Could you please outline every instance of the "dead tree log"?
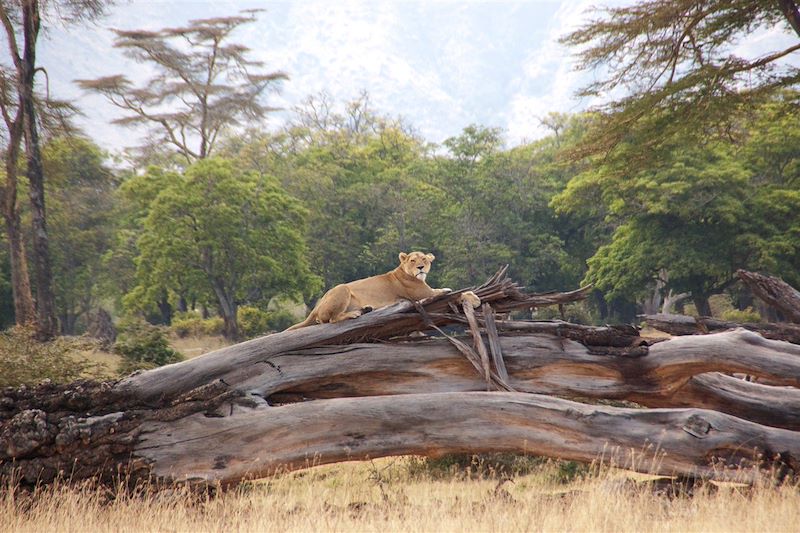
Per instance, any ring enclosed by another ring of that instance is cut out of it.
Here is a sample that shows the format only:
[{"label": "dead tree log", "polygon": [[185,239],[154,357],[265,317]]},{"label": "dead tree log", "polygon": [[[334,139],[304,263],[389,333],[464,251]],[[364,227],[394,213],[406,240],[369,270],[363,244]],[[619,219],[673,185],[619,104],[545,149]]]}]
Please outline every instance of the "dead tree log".
[{"label": "dead tree log", "polygon": [[[169,482],[187,480],[231,483],[246,475],[257,476],[286,462],[286,468],[302,467],[307,459],[326,462],[351,458],[408,453],[434,454],[455,451],[515,451],[583,460],[594,460],[606,442],[624,447],[619,456],[655,443],[671,458],[656,468],[650,459],[633,468],[644,471],[731,479],[733,472],[711,469],[712,456],[734,462],[747,458],[749,465],[780,452],[779,460],[793,468],[797,450],[779,445],[789,439],[800,447],[800,433],[760,425],[718,413],[697,415],[704,420],[713,420],[714,452],[702,448],[707,463],[700,465],[700,450],[688,451],[695,438],[675,436],[657,444],[653,436],[663,432],[655,425],[672,419],[685,425],[696,412],[671,411],[669,416],[649,418],[645,409],[610,410],[536,395],[535,405],[548,405],[546,419],[536,408],[504,433],[507,418],[486,421],[473,395],[486,387],[483,377],[444,339],[431,338],[415,342],[338,345],[296,350],[251,362],[178,397],[149,404],[121,393],[118,385],[84,383],[77,388],[46,386],[42,389],[7,390],[0,403],[0,474],[8,476],[12,468],[20,468],[23,480],[49,480],[61,473],[79,479],[93,475],[110,480],[121,472],[135,480],[155,476]],[[649,405],[689,405],[682,392],[689,386],[698,404],[726,408],[720,384],[704,383],[712,370],[757,372],[800,387],[800,348],[741,330],[714,335],[678,338],[652,345],[646,355],[600,353],[574,340],[539,334],[518,334],[499,338],[511,384],[519,391],[597,398],[631,399]],[[729,398],[739,415],[797,427],[797,411],[777,401],[783,393],[773,386],[774,396]],[[509,394],[486,413],[505,413],[529,402],[532,394]],[[574,417],[589,408],[608,416],[595,427],[575,427]],[[407,395],[414,395],[420,399],[392,412]],[[427,417],[434,411],[448,417],[435,424]],[[567,433],[573,435],[556,448],[546,442],[562,440]],[[243,442],[260,442],[258,455]],[[192,361],[178,364],[193,376]],[[463,431],[470,438],[446,440]],[[204,455],[194,448],[192,442],[203,443]],[[351,403],[327,403],[350,396]],[[213,461],[199,467],[213,450]],[[389,430],[397,432],[396,441],[386,436]],[[738,429],[721,431],[716,424]],[[511,438],[500,444],[495,435]],[[707,388],[698,392],[695,380]]]},{"label": "dead tree log", "polygon": [[[226,484],[280,470],[339,460],[413,453],[432,455],[449,452],[512,451],[590,461],[602,456],[639,471],[729,479],[775,468],[796,472],[800,448],[800,433],[705,410],[643,410],[594,406],[531,393],[662,402],[666,406],[699,374],[718,370],[765,375],[787,385],[800,387],[800,347],[741,331],[702,337],[677,338],[651,346],[632,328],[586,328],[560,323],[497,323],[502,335],[487,328],[492,356],[502,356],[513,393],[478,393],[487,386],[484,360],[459,339],[430,338],[415,342],[386,341],[394,335],[468,321],[491,323],[491,313],[468,318],[458,312],[457,293],[419,304],[403,303],[348,321],[280,333],[213,352],[195,359],[131,376],[117,383],[79,383],[66,386],[44,385],[34,389],[6,389],[0,396],[0,477],[9,478],[15,469],[25,482],[52,481],[56,476],[143,479]],[[483,301],[499,311],[581,298],[585,292],[527,296],[501,275],[476,290]],[[490,366],[489,384],[504,383],[497,364]],[[633,450],[645,452],[635,465],[623,461]],[[755,467],[742,474],[726,467],[734,465]],[[761,417],[774,415],[762,403]],[[478,357],[467,363],[462,354]],[[382,342],[352,344],[377,339]]]},{"label": "dead tree log", "polygon": [[736,275],[749,287],[753,294],[782,313],[786,319],[791,322],[800,324],[800,292],[779,278],[760,274],[739,269]]},{"label": "dead tree log", "polygon": [[796,344],[800,344],[800,325],[788,323],[736,323],[708,317],[693,317],[684,315],[664,314],[656,314],[654,315],[639,315],[647,324],[655,329],[674,335],[695,335],[723,331],[738,328],[742,328],[756,332],[769,339],[782,340]]}]

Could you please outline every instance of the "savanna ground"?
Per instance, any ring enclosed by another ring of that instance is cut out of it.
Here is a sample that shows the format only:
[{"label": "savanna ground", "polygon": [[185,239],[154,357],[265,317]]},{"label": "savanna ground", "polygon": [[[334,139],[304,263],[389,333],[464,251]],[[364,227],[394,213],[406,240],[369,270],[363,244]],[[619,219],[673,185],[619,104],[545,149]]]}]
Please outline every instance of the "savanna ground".
[{"label": "savanna ground", "polygon": [[[706,484],[689,495],[654,486],[650,477],[607,467],[587,467],[573,463],[505,455],[475,457],[459,456],[433,460],[415,457],[399,457],[316,467],[245,484],[213,495],[193,493],[186,489],[160,491],[150,488],[114,491],[89,485],[73,486],[62,484],[31,492],[3,487],[0,491],[0,531],[16,532],[153,531],[161,532],[236,531],[554,531],[629,532],[658,531],[781,532],[800,531],[800,487],[796,484],[747,486],[731,484]],[[190,358],[227,344],[220,337],[173,337],[170,344]],[[92,349],[84,351],[81,356],[115,371],[119,356]]]}]

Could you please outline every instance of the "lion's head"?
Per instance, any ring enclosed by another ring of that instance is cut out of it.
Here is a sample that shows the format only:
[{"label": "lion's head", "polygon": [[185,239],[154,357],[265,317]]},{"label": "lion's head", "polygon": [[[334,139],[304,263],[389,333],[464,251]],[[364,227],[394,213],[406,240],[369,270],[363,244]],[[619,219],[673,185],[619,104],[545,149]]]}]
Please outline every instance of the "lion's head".
[{"label": "lion's head", "polygon": [[401,269],[406,273],[424,282],[435,258],[434,254],[426,254],[422,252],[415,251],[407,254],[405,253],[400,253],[399,257]]}]

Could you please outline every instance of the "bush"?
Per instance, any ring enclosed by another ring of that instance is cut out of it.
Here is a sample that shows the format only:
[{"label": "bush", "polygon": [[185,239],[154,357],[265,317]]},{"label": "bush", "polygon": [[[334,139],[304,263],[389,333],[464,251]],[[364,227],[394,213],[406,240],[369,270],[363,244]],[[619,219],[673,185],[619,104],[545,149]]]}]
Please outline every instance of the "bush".
[{"label": "bush", "polygon": [[727,321],[739,323],[755,323],[763,321],[759,312],[749,306],[746,310],[731,309],[722,313],[721,318]]},{"label": "bush", "polygon": [[275,331],[282,331],[284,330],[298,321],[294,314],[288,311],[274,311],[269,313],[268,324],[270,330]]},{"label": "bush", "polygon": [[250,306],[241,306],[238,310],[237,316],[240,332],[244,337],[251,338],[266,334],[270,332],[281,331],[292,325],[297,321],[294,315],[290,312],[285,310],[269,311],[264,311],[256,307]]},{"label": "bush", "polygon": [[205,319],[190,313],[183,313],[175,318],[170,327],[171,331],[181,338],[192,336],[197,337],[203,335],[221,335],[224,329],[224,320],[219,317],[213,317]]},{"label": "bush", "polygon": [[123,360],[120,371],[127,373],[141,369],[149,369],[183,360],[183,356],[169,346],[166,334],[166,328],[152,325],[142,320],[129,320],[121,323],[119,327],[120,331],[118,339],[113,348],[114,352],[122,356]]},{"label": "bush", "polygon": [[[567,322],[586,325],[590,325],[594,323],[593,318],[585,302],[578,302],[564,305],[564,318]],[[558,305],[553,305],[538,309],[534,316],[534,320],[562,320]]]},{"label": "bush", "polygon": [[70,382],[83,377],[100,378],[109,371],[104,365],[93,363],[73,357],[76,352],[84,347],[78,341],[61,338],[45,343],[37,341],[33,329],[14,327],[0,334],[0,387],[28,385],[34,385],[46,379],[56,382]]},{"label": "bush", "polygon": [[268,322],[270,314],[254,306],[240,306],[237,311],[237,318],[240,334],[247,338],[257,337],[267,332],[270,328]]},{"label": "bush", "polygon": [[224,320],[220,317],[211,317],[202,321],[202,330],[203,334],[207,335],[212,336],[222,335],[224,328]]}]

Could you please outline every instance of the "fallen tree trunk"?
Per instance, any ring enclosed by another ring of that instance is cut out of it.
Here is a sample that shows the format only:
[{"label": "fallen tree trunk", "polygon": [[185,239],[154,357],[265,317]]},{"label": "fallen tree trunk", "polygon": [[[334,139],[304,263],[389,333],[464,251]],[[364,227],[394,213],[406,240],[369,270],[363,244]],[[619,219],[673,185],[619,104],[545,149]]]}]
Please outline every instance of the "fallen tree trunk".
[{"label": "fallen tree trunk", "polygon": [[787,321],[800,324],[800,292],[779,278],[760,274],[739,269],[736,275],[749,287],[753,294],[782,313]]},{"label": "fallen tree trunk", "polygon": [[[589,405],[525,393],[541,392],[581,398],[630,399],[642,403],[669,405],[687,387],[714,371],[741,372],[766,376],[782,384],[800,386],[800,347],[740,330],[717,335],[673,339],[650,346],[632,327],[596,328],[557,323],[494,322],[490,306],[477,316],[459,314],[457,293],[418,304],[406,302],[370,313],[358,319],[275,334],[213,352],[189,361],[130,376],[117,383],[81,383],[4,390],[0,398],[0,477],[10,478],[15,469],[26,483],[49,482],[58,477],[143,480],[156,478],[166,482],[231,483],[284,468],[299,468],[310,463],[411,453],[430,455],[461,451],[512,451],[591,461],[611,449],[605,458],[620,459],[657,445],[660,454],[628,466],[636,470],[727,479],[756,472],[736,473],[715,463],[795,470],[800,434],[708,411],[619,409]],[[525,296],[508,280],[498,275],[475,291],[488,305],[501,310],[581,299],[586,291]],[[470,321],[478,355],[462,338],[429,338],[413,342],[386,341],[390,336]],[[739,412],[793,427],[796,420],[769,409],[770,397],[761,395],[738,405]],[[699,402],[711,402],[717,383],[706,383],[706,390],[692,392]],[[479,394],[488,384],[525,392]],[[490,350],[479,350],[484,339],[475,329],[484,322]],[[353,344],[368,338],[382,342]]]},{"label": "fallen tree trunk", "polygon": [[14,429],[28,438],[54,440],[46,446],[63,451],[70,460],[54,462],[54,456],[24,457],[34,449],[10,448],[6,439],[1,452],[16,451],[19,459],[12,464],[4,457],[0,473],[32,483],[51,481],[59,475],[75,480],[92,477],[113,481],[153,480],[168,484],[179,482],[228,485],[245,479],[332,462],[408,454],[435,456],[447,453],[510,452],[536,454],[588,462],[600,459],[638,472],[749,482],[766,472],[782,475],[799,471],[800,439],[797,432],[763,426],[714,411],[691,409],[635,409],[583,404],[536,394],[471,392],[328,399],[273,407],[231,396],[214,411],[200,411],[189,415],[174,411],[107,414],[84,419],[74,418],[53,424],[43,412],[26,411],[24,421],[14,420]]},{"label": "fallen tree trunk", "polygon": [[657,314],[653,315],[639,315],[650,327],[674,335],[695,335],[723,331],[738,328],[742,328],[756,332],[769,339],[782,340],[796,344],[800,344],[800,325],[788,323],[736,323],[709,317],[695,317],[683,315],[665,314]]},{"label": "fallen tree trunk", "polygon": [[[684,420],[692,415],[675,411],[666,418],[647,418],[646,411],[634,409],[612,411],[609,420],[620,434],[607,434],[599,427],[579,438],[577,432],[557,449],[528,435],[550,431],[552,440],[574,431],[574,413],[596,408],[565,400],[555,401],[544,423],[538,411],[531,411],[535,417],[502,433],[503,418],[484,428],[482,439],[471,433],[475,393],[485,388],[485,381],[446,339],[431,338],[415,342],[355,344],[312,348],[275,355],[229,371],[225,376],[170,400],[147,405],[135,397],[119,395],[119,385],[86,383],[72,389],[47,385],[42,389],[7,390],[1,402],[0,474],[8,476],[17,467],[26,481],[51,480],[61,473],[77,479],[94,476],[110,480],[122,472],[136,480],[156,475],[166,481],[194,479],[229,482],[240,479],[248,464],[254,468],[248,475],[258,475],[285,461],[298,468],[304,460],[302,443],[315,446],[304,453],[324,453],[327,461],[340,460],[350,452],[340,446],[348,434],[360,434],[372,423],[398,429],[408,421],[406,431],[419,437],[419,442],[380,437],[351,458],[406,453],[434,454],[449,451],[512,451],[586,460],[590,450],[600,451],[605,441],[641,450],[660,432],[653,426],[624,425],[633,416],[652,421]],[[695,389],[715,370],[748,372],[770,376],[787,384],[800,385],[800,346],[764,339],[751,332],[741,330],[708,336],[678,338],[652,345],[646,355],[591,353],[596,349],[570,339],[541,334],[502,336],[500,342],[512,386],[520,391],[597,398],[628,399],[650,405],[688,405],[684,390],[689,385],[699,405],[711,405],[770,424],[797,428],[797,411],[777,401],[782,391],[770,386],[777,396],[734,398],[716,383],[706,383],[705,392]],[[791,436],[800,444],[800,434],[727,418],[725,424],[743,424],[741,429],[727,433],[721,449],[736,449],[746,442],[746,450],[791,451],[779,459],[788,462],[793,449],[772,448],[767,435]],[[685,449],[677,438],[659,444],[672,459],[654,471],[731,478],[731,472],[716,473]],[[415,416],[425,419],[433,409],[460,423],[440,421],[443,426],[471,434],[468,440],[428,442],[439,426],[423,427],[411,421]],[[499,413],[528,400],[528,394],[508,395],[496,408]],[[328,399],[354,397],[345,412],[323,409]],[[213,476],[197,474],[197,461],[214,451],[214,461],[205,467],[218,472]],[[406,405],[403,412],[389,412],[409,393],[425,398]],[[240,442],[254,440],[261,433],[258,455]],[[526,435],[500,445],[494,435],[518,435]],[[318,437],[309,437],[312,422],[320,424]],[[329,443],[323,443],[322,427],[330,428]],[[189,442],[203,442],[204,456]],[[650,461],[635,469],[649,471],[654,468]],[[352,415],[351,427],[344,420]]]},{"label": "fallen tree trunk", "polygon": [[199,413],[175,422],[148,423],[142,426],[143,437],[135,452],[151,465],[154,475],[168,480],[230,483],[248,478],[325,463],[405,454],[436,455],[458,452],[524,452],[589,462],[600,458],[627,469],[662,475],[678,475],[751,482],[764,469],[799,469],[800,441],[796,432],[761,426],[730,416],[706,410],[639,410],[581,404],[539,395],[515,393],[446,393],[325,400],[279,407],[262,407],[210,420]]}]

